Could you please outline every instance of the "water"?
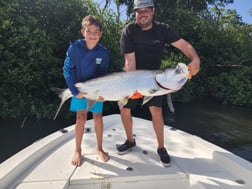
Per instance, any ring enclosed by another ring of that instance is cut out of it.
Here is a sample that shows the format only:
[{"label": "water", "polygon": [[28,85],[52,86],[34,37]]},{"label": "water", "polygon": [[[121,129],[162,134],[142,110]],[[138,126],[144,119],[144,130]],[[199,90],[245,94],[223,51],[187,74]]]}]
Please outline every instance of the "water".
[{"label": "water", "polygon": [[[176,114],[165,112],[164,115],[165,121],[168,125],[201,137],[238,155],[252,162],[252,109],[251,109],[220,105],[212,102],[203,101],[203,102],[184,104],[175,104]],[[1,120],[0,133],[0,162],[5,160],[22,149],[43,137],[48,135],[53,132],[71,125],[75,122],[74,118],[67,120],[43,120],[38,123],[35,119],[27,118],[21,118],[23,119],[7,120]],[[133,112],[134,115],[140,117],[150,119],[150,114],[144,107],[141,111]],[[117,114],[118,111],[114,110]],[[169,140],[168,138],[164,140]]]},{"label": "water", "polygon": [[194,103],[187,105],[176,104],[176,122],[170,124],[177,128],[190,133],[201,137],[238,155],[252,162],[252,109],[221,105],[213,102],[202,102]]},{"label": "water", "polygon": [[24,119],[24,118],[20,119],[9,119],[1,120],[0,131],[0,163],[12,155],[16,153],[29,145],[43,137],[48,135],[53,132],[65,127],[72,125],[74,123],[73,120],[43,120],[39,122],[35,119],[27,118],[24,123]]}]

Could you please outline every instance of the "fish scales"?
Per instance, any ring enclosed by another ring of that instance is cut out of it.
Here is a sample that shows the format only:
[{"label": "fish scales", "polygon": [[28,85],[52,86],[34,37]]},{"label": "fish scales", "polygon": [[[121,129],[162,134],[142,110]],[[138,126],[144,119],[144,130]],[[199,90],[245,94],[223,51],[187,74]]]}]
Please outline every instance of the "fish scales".
[{"label": "fish scales", "polygon": [[[173,68],[168,68],[164,70],[138,70],[127,72],[121,72],[109,74],[105,76],[93,79],[83,82],[76,83],[75,85],[81,93],[85,93],[85,97],[88,101],[89,107],[100,97],[103,97],[104,101],[118,101],[120,106],[124,105],[127,101],[128,97],[129,98],[137,92],[144,96],[143,104],[145,103],[153,97],[175,92],[179,90],[184,86],[187,81],[189,77],[189,71],[187,67],[184,63],[179,63]],[[61,102],[54,118],[55,119],[65,101],[73,96],[72,95],[69,89],[64,89],[52,88],[58,94],[61,99]]]},{"label": "fish scales", "polygon": [[110,101],[116,101],[126,97],[130,97],[133,93],[138,92],[145,96],[150,96],[149,92],[155,90],[159,90],[160,87],[155,83],[155,79],[156,71],[140,70],[139,71],[123,72],[116,73],[102,77],[87,81],[84,85],[78,83],[76,86],[80,92],[87,93],[85,96],[86,98],[94,100],[98,99],[99,96],[102,96],[105,100]]}]

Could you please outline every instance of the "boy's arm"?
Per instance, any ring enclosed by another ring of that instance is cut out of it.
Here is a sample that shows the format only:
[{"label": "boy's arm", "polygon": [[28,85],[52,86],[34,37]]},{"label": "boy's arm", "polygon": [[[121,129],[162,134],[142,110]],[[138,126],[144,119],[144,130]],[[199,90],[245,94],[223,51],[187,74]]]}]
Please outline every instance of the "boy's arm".
[{"label": "boy's arm", "polygon": [[73,64],[71,63],[71,59],[69,55],[68,54],[64,62],[63,71],[63,75],[67,84],[69,89],[74,96],[77,96],[79,93],[78,89],[75,86],[73,78],[73,73],[75,68]]}]

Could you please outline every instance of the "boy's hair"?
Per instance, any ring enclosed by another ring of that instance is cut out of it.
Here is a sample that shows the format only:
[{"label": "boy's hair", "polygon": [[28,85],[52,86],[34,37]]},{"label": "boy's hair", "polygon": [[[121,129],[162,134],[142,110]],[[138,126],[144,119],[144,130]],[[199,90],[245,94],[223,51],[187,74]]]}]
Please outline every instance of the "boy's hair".
[{"label": "boy's hair", "polygon": [[94,25],[98,27],[99,27],[100,31],[102,31],[103,27],[101,23],[97,18],[97,17],[89,15],[87,16],[85,16],[82,20],[82,21],[81,25],[84,30],[87,26],[92,25]]}]

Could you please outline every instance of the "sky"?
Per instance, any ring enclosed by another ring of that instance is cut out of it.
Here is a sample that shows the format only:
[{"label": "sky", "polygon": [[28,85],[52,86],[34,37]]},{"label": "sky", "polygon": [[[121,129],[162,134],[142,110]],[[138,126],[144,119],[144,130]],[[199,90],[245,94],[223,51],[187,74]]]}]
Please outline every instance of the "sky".
[{"label": "sky", "polygon": [[242,17],[243,22],[250,24],[252,24],[252,16],[250,16],[249,12],[250,11],[248,10],[252,8],[252,0],[234,0],[234,3],[228,6],[227,7],[227,8],[234,9],[235,9],[238,14]]},{"label": "sky", "polygon": [[[225,7],[231,9],[235,9],[238,14],[242,17],[242,21],[249,24],[252,24],[252,16],[250,16],[249,11],[252,7],[252,0],[234,0],[234,3],[227,6]],[[121,15],[126,14],[126,10],[124,6],[120,12],[121,12]],[[105,0],[94,0],[94,2],[96,2],[101,3],[101,4],[105,2]],[[112,8],[116,6],[113,6],[113,3],[111,4]],[[111,2],[114,2],[113,0]]]}]

